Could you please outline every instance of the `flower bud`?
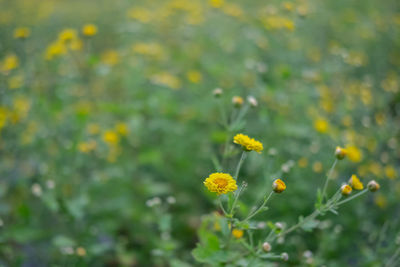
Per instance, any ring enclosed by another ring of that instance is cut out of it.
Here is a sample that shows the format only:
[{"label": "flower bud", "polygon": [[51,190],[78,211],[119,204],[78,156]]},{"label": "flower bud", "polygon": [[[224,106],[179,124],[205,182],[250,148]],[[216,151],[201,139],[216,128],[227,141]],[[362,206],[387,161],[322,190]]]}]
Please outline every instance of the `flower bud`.
[{"label": "flower bud", "polygon": [[346,184],[344,185],[342,185],[341,190],[342,195],[346,196],[350,194],[352,191],[352,187]]},{"label": "flower bud", "polygon": [[232,102],[235,107],[238,108],[242,106],[244,101],[242,97],[238,96],[234,96],[232,99]]},{"label": "flower bud", "polygon": [[240,239],[243,235],[244,234],[243,230],[238,229],[234,229],[232,230],[232,234],[236,239]]},{"label": "flower bud", "polygon": [[380,189],[380,185],[374,180],[373,180],[369,182],[367,186],[369,190],[369,191],[374,192],[375,192]]},{"label": "flower bud", "polygon": [[251,107],[256,107],[258,106],[258,102],[255,97],[251,96],[249,96],[248,95],[247,100],[249,103]]},{"label": "flower bud", "polygon": [[223,90],[221,88],[218,88],[214,89],[213,93],[214,97],[218,98],[223,94]]},{"label": "flower bud", "polygon": [[282,230],[284,227],[282,223],[281,222],[277,222],[276,224],[275,222],[275,226],[277,230]]},{"label": "flower bud", "polygon": [[284,182],[280,179],[276,179],[273,183],[272,185],[274,192],[279,193],[283,192],[286,188],[286,186]]},{"label": "flower bud", "polygon": [[271,250],[271,246],[268,242],[264,242],[263,245],[263,249],[265,252],[269,252]]},{"label": "flower bud", "polygon": [[281,259],[284,261],[288,261],[289,257],[288,253],[285,252],[281,254]]},{"label": "flower bud", "polygon": [[344,158],[347,154],[347,150],[338,146],[337,146],[335,151],[335,155],[338,160],[340,160],[344,159]]}]

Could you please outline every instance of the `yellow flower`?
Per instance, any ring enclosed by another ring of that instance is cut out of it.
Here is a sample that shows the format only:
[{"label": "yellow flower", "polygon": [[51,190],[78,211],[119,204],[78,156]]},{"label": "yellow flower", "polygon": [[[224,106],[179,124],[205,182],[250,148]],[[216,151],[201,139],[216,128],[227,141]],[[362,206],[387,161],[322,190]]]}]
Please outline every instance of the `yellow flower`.
[{"label": "yellow flower", "polygon": [[204,184],[210,192],[214,192],[218,194],[218,195],[223,194],[237,190],[237,187],[236,180],[234,180],[230,174],[226,173],[211,173],[209,177],[205,179]]},{"label": "yellow flower", "polygon": [[18,67],[19,65],[19,60],[17,56],[13,54],[6,56],[4,60],[0,66],[0,71],[2,71],[7,72],[12,70]]},{"label": "yellow flower", "polygon": [[116,130],[120,135],[125,136],[128,134],[128,127],[125,123],[119,122],[121,123],[117,123],[115,127]]},{"label": "yellow flower", "polygon": [[213,7],[215,8],[219,8],[222,7],[223,3],[224,5],[224,0],[209,0],[209,4]]},{"label": "yellow flower", "polygon": [[352,187],[346,184],[341,187],[341,191],[342,195],[346,195],[345,196],[349,195],[352,191]]},{"label": "yellow flower", "polygon": [[232,231],[232,235],[237,239],[241,238],[242,237],[244,233],[243,230],[237,229],[233,229]]},{"label": "yellow flower", "polygon": [[353,189],[358,190],[362,190],[364,188],[363,184],[356,175],[353,174],[350,179],[349,182],[349,184]]},{"label": "yellow flower", "polygon": [[299,159],[298,162],[299,167],[304,168],[308,165],[308,161],[307,158],[303,157]]},{"label": "yellow flower", "polygon": [[65,54],[67,51],[67,49],[65,45],[61,41],[57,41],[53,43],[52,43],[47,47],[45,56],[46,60],[51,60],[57,56]]},{"label": "yellow flower", "polygon": [[396,169],[392,166],[387,166],[384,168],[385,174],[389,179],[393,179],[396,178],[397,174],[397,173]]},{"label": "yellow flower", "polygon": [[242,97],[238,96],[234,96],[232,99],[232,103],[233,103],[235,107],[241,107],[243,105],[244,101]]},{"label": "yellow flower", "polygon": [[86,250],[82,247],[78,247],[76,250],[76,254],[81,257],[85,256],[86,254]]},{"label": "yellow flower", "polygon": [[325,133],[328,132],[329,126],[329,124],[327,120],[321,118],[314,120],[314,127],[317,131],[321,133]]},{"label": "yellow flower", "polygon": [[286,188],[286,186],[284,182],[280,179],[276,179],[273,183],[272,185],[274,192],[279,193],[283,192]]},{"label": "yellow flower", "polygon": [[349,159],[350,160],[354,162],[360,162],[362,158],[362,153],[357,147],[353,146],[349,146],[345,149],[347,150],[347,155]]},{"label": "yellow flower", "polygon": [[113,130],[109,130],[104,133],[103,138],[104,142],[105,142],[111,145],[115,145],[119,142],[119,138],[116,132],[112,131]]},{"label": "yellow flower", "polygon": [[342,148],[338,146],[337,146],[335,151],[335,155],[337,159],[341,160],[346,156],[348,152],[347,153],[347,149]]},{"label": "yellow flower", "polygon": [[88,142],[83,142],[78,144],[78,148],[80,152],[84,153],[88,153],[92,151],[96,148],[97,144],[96,141],[92,140]]},{"label": "yellow flower", "polygon": [[103,63],[108,65],[111,66],[116,65],[119,61],[119,55],[117,51],[112,50],[108,50],[101,55],[101,59]]},{"label": "yellow flower", "polygon": [[242,134],[238,134],[234,136],[234,140],[233,142],[242,146],[245,151],[255,151],[259,153],[263,150],[263,144],[260,142],[246,135]]},{"label": "yellow flower", "polygon": [[320,161],[316,161],[313,165],[312,168],[314,172],[318,173],[322,172],[323,168],[323,166],[321,162]]},{"label": "yellow flower", "polygon": [[202,75],[199,71],[193,70],[189,71],[188,71],[186,75],[187,75],[187,78],[190,82],[195,83],[199,83],[202,79]]},{"label": "yellow flower", "polygon": [[29,37],[30,33],[30,29],[25,27],[19,27],[21,28],[16,28],[14,31],[14,38],[19,39],[24,39],[28,37]]},{"label": "yellow flower", "polygon": [[77,34],[76,30],[72,29],[64,29],[61,33],[60,31],[59,37],[58,35],[60,41],[64,42],[68,42],[77,39]]},{"label": "yellow flower", "polygon": [[92,24],[88,24],[84,25],[82,29],[82,33],[86,36],[92,36],[96,35],[98,30],[96,25]]}]

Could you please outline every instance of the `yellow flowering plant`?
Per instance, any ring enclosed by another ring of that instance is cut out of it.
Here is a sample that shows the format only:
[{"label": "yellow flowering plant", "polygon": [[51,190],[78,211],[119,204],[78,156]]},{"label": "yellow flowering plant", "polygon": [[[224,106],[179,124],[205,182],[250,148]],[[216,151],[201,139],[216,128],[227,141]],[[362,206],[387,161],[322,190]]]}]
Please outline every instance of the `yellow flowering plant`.
[{"label": "yellow flowering plant", "polygon": [[[264,235],[259,233],[256,238],[255,232],[260,230],[254,220],[257,215],[269,210],[270,201],[274,195],[281,194],[290,189],[282,179],[278,178],[273,180],[270,188],[265,194],[262,199],[249,210],[239,208],[241,202],[240,197],[244,195],[248,184],[244,181],[240,171],[246,158],[247,153],[254,151],[261,153],[264,148],[262,143],[246,135],[240,133],[233,135],[231,142],[240,146],[242,150],[241,154],[234,169],[234,176],[225,173],[228,159],[234,158],[238,153],[233,152],[238,148],[231,147],[227,140],[221,159],[214,158],[214,164],[218,172],[211,173],[204,181],[204,185],[211,193],[215,193],[219,207],[219,212],[205,220],[205,226],[210,225],[210,228],[202,227],[201,235],[207,234],[208,238],[202,237],[192,253],[197,261],[214,265],[218,263],[223,265],[228,263],[235,265],[240,260],[246,259],[250,262],[256,261],[260,264],[265,261],[278,260],[288,261],[289,257],[288,252],[276,253],[273,248],[279,240],[283,240],[287,235],[298,229],[309,231],[318,226],[319,222],[317,218],[329,212],[337,214],[340,206],[362,195],[368,191],[374,192],[379,189],[379,184],[374,181],[370,182],[365,190],[360,179],[354,173],[348,182],[337,188],[336,193],[329,195],[328,188],[333,176],[334,169],[339,161],[345,158],[347,150],[337,146],[334,154],[336,158],[326,177],[323,187],[317,191],[317,197],[314,211],[307,216],[301,216],[296,224],[289,227],[281,223],[269,224],[270,231]],[[229,133],[239,125],[244,115],[247,111],[246,106],[239,107],[234,101],[234,106],[228,121],[225,111],[220,103],[223,125]],[[221,88],[214,90],[214,95],[219,103],[223,93]],[[219,246],[214,246],[209,242],[211,237]],[[353,189],[360,192],[352,195]],[[213,233],[213,231],[221,232],[221,235]],[[219,258],[215,255],[226,255]],[[238,188],[237,182],[241,184]],[[214,249],[209,250],[212,245]]]}]

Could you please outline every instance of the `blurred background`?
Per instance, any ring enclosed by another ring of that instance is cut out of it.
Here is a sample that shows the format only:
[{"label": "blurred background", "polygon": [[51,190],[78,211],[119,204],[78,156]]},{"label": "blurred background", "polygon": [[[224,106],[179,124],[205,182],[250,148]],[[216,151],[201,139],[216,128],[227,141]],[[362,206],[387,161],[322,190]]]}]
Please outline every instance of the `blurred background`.
[{"label": "blurred background", "polygon": [[[223,89],[222,106],[228,112],[233,111],[232,96],[255,97],[259,105],[250,109],[241,131],[261,141],[265,149],[261,156],[251,154],[241,171],[249,185],[243,196],[243,205],[257,201],[276,177],[284,178],[288,189],[272,205],[271,211],[256,218],[261,221],[295,223],[299,216],[312,212],[317,187],[321,186],[334,159],[333,152],[337,145],[349,148],[349,157],[337,166],[332,191],[355,172],[364,182],[374,179],[381,184],[381,190],[375,194],[368,194],[342,208],[339,215],[327,214],[313,232],[299,232],[288,237],[276,250],[290,254],[289,266],[379,266],[394,254],[399,245],[400,187],[399,174],[400,84],[400,3],[396,0],[295,0],[291,1],[193,0],[108,1],[104,0],[0,0],[0,266],[197,266],[191,254],[198,240],[196,231],[200,225],[202,215],[213,213],[215,196],[205,190],[202,181],[215,169],[212,159],[218,156],[229,135],[221,126],[219,107],[211,92],[218,87]],[[312,261],[303,255],[312,252]]]}]

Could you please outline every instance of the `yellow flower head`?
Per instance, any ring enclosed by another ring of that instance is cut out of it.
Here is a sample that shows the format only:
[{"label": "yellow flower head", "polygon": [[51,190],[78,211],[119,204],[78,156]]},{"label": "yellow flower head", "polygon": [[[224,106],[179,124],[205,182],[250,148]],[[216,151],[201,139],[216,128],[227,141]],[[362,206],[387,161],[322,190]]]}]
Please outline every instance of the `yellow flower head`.
[{"label": "yellow flower head", "polygon": [[12,70],[18,67],[19,65],[19,60],[17,56],[13,54],[9,54],[11,55],[6,56],[2,63],[0,61],[0,71],[2,71],[7,72]]},{"label": "yellow flower head", "polygon": [[350,161],[355,162],[360,162],[362,158],[362,153],[357,147],[353,146],[349,146],[345,149],[347,150],[347,155]]},{"label": "yellow flower head", "polygon": [[246,135],[242,134],[238,134],[234,136],[234,140],[233,142],[242,146],[245,151],[255,151],[259,153],[263,150],[263,144],[260,142]]},{"label": "yellow flower head", "polygon": [[14,38],[19,39],[24,39],[28,37],[29,37],[30,33],[30,29],[25,27],[19,27],[21,28],[16,28],[14,31]]},{"label": "yellow flower head", "polygon": [[77,38],[77,34],[76,30],[72,29],[64,29],[59,35],[59,40],[63,42],[67,42],[78,39]]},{"label": "yellow flower head", "polygon": [[318,132],[323,133],[327,133],[329,129],[329,124],[327,120],[320,118],[314,121],[314,127]]},{"label": "yellow flower head", "polygon": [[348,152],[346,151],[348,150],[341,147],[337,146],[335,151],[335,155],[337,159],[341,160],[344,159],[344,158],[347,154]]},{"label": "yellow flower head", "polygon": [[350,194],[352,191],[352,187],[346,184],[341,187],[341,191],[342,195],[346,196]]},{"label": "yellow flower head", "polygon": [[349,184],[353,189],[358,190],[362,190],[364,188],[363,184],[356,175],[353,174],[350,179],[349,182]]},{"label": "yellow flower head", "polygon": [[92,36],[96,35],[98,30],[96,25],[92,24],[88,24],[84,25],[82,29],[82,33],[86,36]]},{"label": "yellow flower head", "polygon": [[116,132],[109,130],[104,133],[103,138],[104,142],[105,142],[110,145],[116,145],[119,141],[119,137]]},{"label": "yellow flower head", "polygon": [[273,183],[272,185],[274,192],[279,193],[283,192],[286,188],[286,184],[280,179],[276,179]]},{"label": "yellow flower head", "polygon": [[236,238],[238,239],[242,237],[244,233],[243,230],[237,229],[233,229],[232,231],[232,235]]},{"label": "yellow flower head", "polygon": [[234,180],[230,174],[226,173],[211,173],[209,177],[205,179],[204,184],[210,192],[214,192],[218,194],[218,195],[223,194],[237,190],[237,187],[236,180]]},{"label": "yellow flower head", "polygon": [[241,107],[243,105],[244,101],[242,97],[238,96],[234,96],[232,99],[232,102],[235,107]]}]

